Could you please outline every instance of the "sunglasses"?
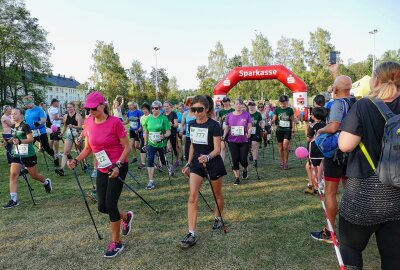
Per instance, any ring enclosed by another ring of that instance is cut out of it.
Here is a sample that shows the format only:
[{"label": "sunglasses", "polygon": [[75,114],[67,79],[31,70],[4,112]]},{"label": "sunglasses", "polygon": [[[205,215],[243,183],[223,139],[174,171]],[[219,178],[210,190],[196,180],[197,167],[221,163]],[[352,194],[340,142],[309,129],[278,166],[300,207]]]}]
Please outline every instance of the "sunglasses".
[{"label": "sunglasses", "polygon": [[153,110],[159,110],[161,108],[157,107],[152,107]]},{"label": "sunglasses", "polygon": [[192,113],[197,113],[195,112],[202,113],[204,111],[204,107],[192,107],[190,108]]}]

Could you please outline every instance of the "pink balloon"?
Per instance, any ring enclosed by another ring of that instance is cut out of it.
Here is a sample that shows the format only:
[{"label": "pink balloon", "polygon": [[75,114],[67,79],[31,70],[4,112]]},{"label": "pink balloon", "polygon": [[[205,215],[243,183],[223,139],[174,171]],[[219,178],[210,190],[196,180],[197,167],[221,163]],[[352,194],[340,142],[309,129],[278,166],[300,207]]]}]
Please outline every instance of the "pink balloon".
[{"label": "pink balloon", "polygon": [[52,132],[57,132],[58,131],[58,127],[57,126],[53,124],[52,126],[51,124],[51,128]]},{"label": "pink balloon", "polygon": [[308,158],[309,154],[307,149],[304,147],[300,147],[302,146],[298,147],[295,151],[295,154],[297,158],[303,159]]},{"label": "pink balloon", "polygon": [[49,134],[53,133],[53,132],[50,128],[46,128],[46,133]]}]

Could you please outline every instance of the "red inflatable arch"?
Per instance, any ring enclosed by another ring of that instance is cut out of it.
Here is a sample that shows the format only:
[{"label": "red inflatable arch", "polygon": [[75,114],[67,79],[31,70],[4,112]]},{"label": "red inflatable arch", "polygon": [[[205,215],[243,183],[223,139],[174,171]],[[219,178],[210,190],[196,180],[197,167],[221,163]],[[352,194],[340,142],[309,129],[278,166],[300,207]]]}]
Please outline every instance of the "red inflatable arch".
[{"label": "red inflatable arch", "polygon": [[277,79],[289,88],[293,93],[293,106],[297,117],[302,109],[305,111],[305,115],[307,118],[307,110],[305,109],[307,106],[307,88],[306,84],[293,73],[283,65],[273,65],[271,66],[259,66],[237,67],[231,70],[214,88],[214,99],[216,102],[222,100],[227,94],[238,82],[248,80],[266,80]]}]

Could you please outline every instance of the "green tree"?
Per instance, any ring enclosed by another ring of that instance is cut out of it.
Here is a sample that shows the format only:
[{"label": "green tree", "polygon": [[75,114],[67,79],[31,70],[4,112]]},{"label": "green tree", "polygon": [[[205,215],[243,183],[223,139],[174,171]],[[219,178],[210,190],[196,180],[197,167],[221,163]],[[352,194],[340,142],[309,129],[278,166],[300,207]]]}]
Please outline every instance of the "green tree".
[{"label": "green tree", "polygon": [[[159,68],[157,73],[158,77],[157,77],[159,88],[159,92],[160,90],[158,97],[160,101],[167,99],[168,95],[170,91],[169,86],[169,79],[166,70],[163,68]],[[151,72],[150,73],[150,84],[153,88],[153,92],[155,96],[156,86],[156,71],[154,67],[153,67]]]},{"label": "green tree", "polygon": [[209,76],[215,80],[216,81],[220,81],[226,74],[228,70],[227,69],[227,55],[225,54],[223,46],[219,40],[215,46],[215,49],[210,51],[209,53],[208,60],[208,70]]},{"label": "green tree", "polygon": [[18,100],[22,95],[31,94],[39,98],[43,96],[42,89],[34,87],[37,83],[44,83],[44,74],[49,74],[51,70],[51,66],[49,62],[50,53],[53,47],[47,40],[47,32],[38,24],[38,20],[31,16],[30,12],[27,10],[23,1],[15,0],[2,0],[0,3],[0,96],[0,104],[11,103],[16,106]]},{"label": "green tree", "polygon": [[391,61],[400,62],[400,49],[396,50],[398,51],[394,50],[389,50],[385,51],[381,57],[378,62]]},{"label": "green tree", "polygon": [[103,93],[108,100],[111,101],[118,95],[126,96],[127,91],[128,87],[128,78],[125,70],[123,66],[121,65],[119,55],[115,52],[113,43],[108,44],[102,41],[97,41],[92,56],[94,63],[91,68],[93,73],[90,79],[95,88]]},{"label": "green tree", "polygon": [[329,53],[334,50],[334,46],[330,42],[331,36],[330,32],[321,28],[317,28],[316,32],[310,32],[309,48],[306,52],[306,62],[310,70],[310,73],[308,77],[308,90],[310,96],[315,94],[321,92],[325,91],[332,82],[332,78],[327,69],[327,66],[329,62]]}]

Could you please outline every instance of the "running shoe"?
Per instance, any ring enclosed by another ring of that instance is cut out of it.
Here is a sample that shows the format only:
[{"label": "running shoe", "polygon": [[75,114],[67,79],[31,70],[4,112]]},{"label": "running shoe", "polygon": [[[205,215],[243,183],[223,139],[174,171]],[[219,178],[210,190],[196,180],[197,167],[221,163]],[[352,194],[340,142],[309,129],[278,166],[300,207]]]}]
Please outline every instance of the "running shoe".
[{"label": "running shoe", "polygon": [[169,176],[173,176],[174,174],[173,166],[172,165],[168,165],[168,174]]},{"label": "running shoe", "polygon": [[58,175],[63,176],[65,176],[65,173],[63,169],[55,169],[55,171]]},{"label": "running shoe", "polygon": [[223,226],[221,218],[216,218],[215,217],[214,222],[212,229],[214,231],[223,229]]},{"label": "running shoe", "polygon": [[158,168],[159,172],[163,172],[163,168],[162,165],[157,165],[157,170]]},{"label": "running shoe", "polygon": [[131,162],[131,164],[133,164],[137,162],[138,161],[137,158],[134,158]]},{"label": "running shoe", "polygon": [[48,183],[45,185],[44,186],[46,192],[49,193],[52,191],[52,183],[50,179],[48,178],[46,179]]},{"label": "running shoe", "polygon": [[246,170],[247,171],[243,171],[242,175],[242,179],[247,179],[248,177],[248,171]]},{"label": "running shoe", "polygon": [[141,163],[138,167],[139,171],[140,170],[145,168],[145,164],[143,163]]},{"label": "running shoe", "polygon": [[234,185],[239,185],[240,183],[240,179],[238,178],[237,177],[234,183]]},{"label": "running shoe", "polygon": [[91,175],[92,179],[93,178],[97,177],[97,169],[93,169],[93,171]]},{"label": "running shoe", "polygon": [[132,211],[129,211],[127,214],[127,220],[122,220],[121,225],[122,223],[122,235],[128,235],[130,233],[132,226],[131,228],[133,217],[134,215]]},{"label": "running shoe", "polygon": [[325,228],[324,227],[322,231],[312,232],[311,233],[311,237],[314,239],[318,241],[322,241],[326,243],[332,243],[332,237],[330,231]]},{"label": "running shoe", "polygon": [[195,236],[194,236],[190,233],[188,233],[181,242],[181,248],[184,249],[191,247],[195,245],[196,245],[196,240]]},{"label": "running shoe", "polygon": [[153,180],[150,180],[147,185],[146,189],[149,190],[155,189],[155,184]]},{"label": "running shoe", "polygon": [[284,163],[283,166],[283,170],[288,170],[289,168],[288,163]]},{"label": "running shoe", "polygon": [[179,160],[176,160],[174,164],[175,167],[178,167],[180,165]]},{"label": "running shoe", "polygon": [[280,163],[280,167],[283,168],[284,164],[285,163]]},{"label": "running shoe", "polygon": [[304,191],[305,194],[313,194],[311,195],[316,194],[316,190],[311,186],[307,186],[305,190]]},{"label": "running shoe", "polygon": [[108,245],[107,250],[103,256],[103,257],[108,258],[113,258],[117,256],[119,254],[124,250],[124,247],[122,243],[120,243],[112,242]]},{"label": "running shoe", "polygon": [[15,207],[19,205],[18,201],[9,200],[9,202],[3,206],[3,209],[9,209]]},{"label": "running shoe", "polygon": [[250,152],[249,157],[249,161],[253,161],[253,156]]}]

